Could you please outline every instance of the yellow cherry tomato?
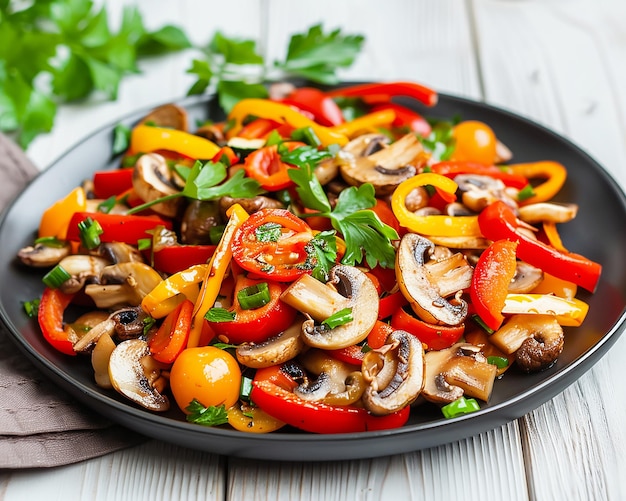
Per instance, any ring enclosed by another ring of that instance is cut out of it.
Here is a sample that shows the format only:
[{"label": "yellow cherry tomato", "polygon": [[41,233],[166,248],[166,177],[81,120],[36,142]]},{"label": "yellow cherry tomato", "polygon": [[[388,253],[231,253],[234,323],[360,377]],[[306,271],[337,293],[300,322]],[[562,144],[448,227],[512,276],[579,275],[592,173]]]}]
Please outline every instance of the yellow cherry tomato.
[{"label": "yellow cherry tomato", "polygon": [[176,359],[170,371],[170,387],[175,400],[180,409],[187,413],[186,407],[195,399],[206,407],[225,405],[226,409],[232,407],[239,398],[241,371],[238,363],[234,357],[224,350],[210,346],[185,349]]},{"label": "yellow cherry tomato", "polygon": [[450,160],[476,162],[487,165],[492,165],[496,157],[496,137],[492,129],[487,125],[478,121],[464,121],[455,126],[452,133],[455,140],[455,148]]}]

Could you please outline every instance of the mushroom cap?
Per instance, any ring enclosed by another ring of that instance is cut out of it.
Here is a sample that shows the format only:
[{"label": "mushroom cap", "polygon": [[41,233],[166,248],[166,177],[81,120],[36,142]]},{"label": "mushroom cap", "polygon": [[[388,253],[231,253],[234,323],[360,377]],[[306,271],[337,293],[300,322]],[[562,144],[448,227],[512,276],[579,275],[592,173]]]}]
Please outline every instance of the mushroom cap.
[{"label": "mushroom cap", "polygon": [[238,346],[236,350],[236,359],[243,365],[253,368],[263,368],[281,364],[296,357],[301,352],[304,347],[303,341],[300,335],[302,319],[292,324],[289,328],[261,343],[243,343]]},{"label": "mushroom cap", "polygon": [[[138,196],[145,202],[151,202],[166,196],[175,194],[181,191],[174,185],[172,173],[165,158],[161,155],[157,153],[148,153],[140,156],[135,165],[132,180],[134,189]],[[167,217],[176,217],[183,202],[182,196],[163,202],[151,206],[152,211]]]},{"label": "mushroom cap", "polygon": [[21,249],[18,253],[19,259],[26,265],[32,267],[52,267],[59,263],[61,260],[69,255],[71,251],[71,247],[69,242],[65,242],[63,246],[51,246],[38,243],[33,246],[28,246]]}]

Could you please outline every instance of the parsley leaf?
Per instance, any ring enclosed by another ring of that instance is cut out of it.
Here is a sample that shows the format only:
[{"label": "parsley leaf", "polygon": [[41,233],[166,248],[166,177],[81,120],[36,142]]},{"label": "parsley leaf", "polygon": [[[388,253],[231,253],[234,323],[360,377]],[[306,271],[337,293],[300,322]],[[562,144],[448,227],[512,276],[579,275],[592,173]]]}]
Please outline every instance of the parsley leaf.
[{"label": "parsley leaf", "polygon": [[198,400],[194,399],[186,408],[187,413],[186,417],[187,421],[192,423],[199,424],[206,426],[219,426],[228,422],[228,416],[225,405],[205,407]]},{"label": "parsley leaf", "polygon": [[327,230],[318,233],[306,244],[305,249],[309,258],[315,262],[312,272],[312,276],[318,280],[324,283],[328,281],[330,269],[334,266],[337,258],[336,233],[334,230]]},{"label": "parsley leaf", "polygon": [[121,23],[117,32],[109,28],[109,17],[106,7],[95,7],[93,0],[65,0],[26,2],[15,0],[4,0],[0,5],[0,114],[0,131],[12,133],[20,145],[26,148],[37,135],[52,130],[58,104],[85,98],[96,92],[108,99],[116,99],[121,79],[129,73],[138,73],[137,58],[149,54],[153,55],[173,50],[179,50],[192,46],[183,31],[173,26],[165,26],[153,32],[147,31],[136,7],[127,7],[123,10]]},{"label": "parsley leaf", "polygon": [[338,198],[335,208],[331,211],[330,203],[310,165],[297,169],[288,169],[289,178],[296,184],[296,191],[307,208],[318,211],[315,215],[330,218],[333,228],[342,235],[346,243],[346,251],[341,263],[351,265],[361,263],[365,259],[369,266],[373,267],[379,264],[383,267],[390,268],[394,267],[395,259],[395,249],[391,242],[399,238],[395,230],[381,221],[374,211],[368,210],[376,204],[375,192],[373,187],[369,182],[358,187],[351,187],[341,192]]}]

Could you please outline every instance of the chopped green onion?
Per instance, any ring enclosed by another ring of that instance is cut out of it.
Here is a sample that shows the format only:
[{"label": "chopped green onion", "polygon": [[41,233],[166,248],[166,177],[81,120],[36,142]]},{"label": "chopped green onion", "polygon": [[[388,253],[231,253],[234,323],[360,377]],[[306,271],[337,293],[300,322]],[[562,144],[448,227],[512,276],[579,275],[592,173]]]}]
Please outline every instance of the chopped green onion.
[{"label": "chopped green onion", "polygon": [[345,308],[336,312],[322,322],[322,324],[332,329],[345,324],[353,320],[352,308]]},{"label": "chopped green onion", "polygon": [[477,324],[484,330],[489,334],[493,334],[495,331],[486,325],[482,319],[476,314],[475,313],[472,317],[472,318],[476,324]]},{"label": "chopped green onion", "polygon": [[509,365],[509,361],[506,357],[494,356],[489,356],[486,361],[490,364],[495,365],[498,369],[502,369],[507,367]]},{"label": "chopped green onion", "polygon": [[42,237],[38,238],[33,242],[36,244],[40,244],[48,247],[57,248],[61,248],[65,246],[66,242],[55,237],[47,236],[49,237]]},{"label": "chopped green onion", "polygon": [[108,214],[114,207],[117,202],[116,196],[112,196],[100,203],[97,208],[99,212],[106,213]]},{"label": "chopped green onion", "polygon": [[212,322],[230,322],[235,320],[235,313],[231,312],[224,308],[212,308],[208,310],[205,316],[205,320]]},{"label": "chopped green onion", "polygon": [[255,229],[255,235],[256,239],[260,242],[276,242],[279,240],[282,233],[281,228],[283,227],[279,224],[270,222],[262,225]]},{"label": "chopped green onion", "polygon": [[42,279],[43,283],[49,287],[55,289],[62,285],[63,283],[71,278],[71,275],[60,265],[56,265],[53,269],[48,272]]},{"label": "chopped green onion", "polygon": [[239,394],[241,400],[250,401],[250,396],[252,389],[252,378],[246,376],[242,376],[240,386],[240,396]]},{"label": "chopped green onion", "polygon": [[144,327],[143,328],[143,335],[147,335],[156,322],[156,321],[157,320],[150,316],[146,316],[143,320]]},{"label": "chopped green onion", "polygon": [[532,186],[533,185],[528,184],[525,186],[518,192],[517,197],[518,201],[523,201],[528,199],[535,195],[535,192]]},{"label": "chopped green onion", "polygon": [[138,250],[146,250],[152,247],[152,239],[150,238],[142,238],[137,241],[137,244]]},{"label": "chopped green onion", "polygon": [[449,419],[474,412],[480,410],[480,407],[478,403],[475,399],[467,399],[463,396],[458,399],[442,407],[441,410],[445,418]]},{"label": "chopped green onion", "polygon": [[83,246],[88,249],[93,249],[100,245],[100,235],[104,232],[99,222],[89,217],[77,224],[80,234],[80,239]]},{"label": "chopped green onion", "polygon": [[23,307],[26,313],[29,318],[36,318],[38,314],[38,310],[40,302],[40,298],[37,298],[30,301],[25,302],[23,303]]},{"label": "chopped green onion", "polygon": [[291,139],[303,142],[311,146],[317,147],[321,145],[321,141],[320,140],[314,131],[311,126],[307,126],[294,130],[291,135]]},{"label": "chopped green onion", "polygon": [[269,303],[271,299],[268,283],[262,282],[245,288],[237,292],[237,299],[242,309],[246,310],[257,309]]}]

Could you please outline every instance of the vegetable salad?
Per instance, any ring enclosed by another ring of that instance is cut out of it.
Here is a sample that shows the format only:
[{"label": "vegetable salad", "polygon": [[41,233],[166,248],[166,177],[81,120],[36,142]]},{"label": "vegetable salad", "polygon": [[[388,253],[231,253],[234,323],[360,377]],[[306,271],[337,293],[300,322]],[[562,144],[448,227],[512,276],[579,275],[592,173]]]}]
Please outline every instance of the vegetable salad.
[{"label": "vegetable salad", "polygon": [[[506,370],[537,372],[555,364],[564,347],[564,328],[582,324],[589,306],[575,296],[579,287],[594,292],[602,266],[565,248],[556,227],[576,217],[577,205],[552,201],[566,180],[566,167],[550,160],[519,164],[487,123],[464,119],[432,120],[392,100],[399,96],[413,98],[423,110],[437,103],[437,92],[414,82],[364,84],[327,91],[284,84],[271,88],[269,99],[241,99],[222,122],[204,124],[191,131],[185,111],[175,105],[160,106],[129,130],[117,127],[114,148],[122,154],[119,169],[99,172],[47,209],[41,218],[37,240],[18,254],[24,264],[46,269],[42,296],[25,305],[50,345],[69,356],[81,355],[93,366],[96,385],[118,392],[138,405],[158,413],[177,405],[191,422],[209,426],[230,426],[243,432],[268,433],[288,426],[314,433],[360,432],[400,427],[423,406],[438,406],[447,419],[474,411],[489,400],[494,384],[506,384]],[[69,305],[79,306],[79,316],[69,316]]]}]

